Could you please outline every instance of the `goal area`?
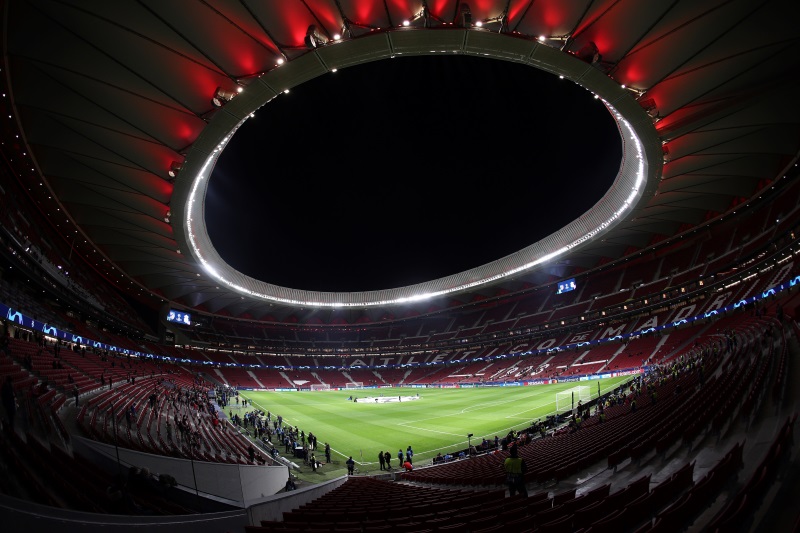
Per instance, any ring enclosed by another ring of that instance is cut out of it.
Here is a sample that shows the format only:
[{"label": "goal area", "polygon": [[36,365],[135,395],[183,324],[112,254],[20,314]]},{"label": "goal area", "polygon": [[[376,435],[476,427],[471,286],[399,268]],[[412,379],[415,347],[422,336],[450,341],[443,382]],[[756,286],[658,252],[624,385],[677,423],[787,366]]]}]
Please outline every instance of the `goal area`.
[{"label": "goal area", "polygon": [[556,393],[556,413],[561,414],[566,412],[570,412],[577,406],[579,401],[585,403],[591,400],[591,392],[589,386],[577,386]]},{"label": "goal area", "polygon": [[310,388],[311,391],[315,391],[330,390],[330,385],[328,384],[312,384],[311,383]]},{"label": "goal area", "polygon": [[363,387],[363,382],[350,382],[346,383],[346,389],[362,389]]}]

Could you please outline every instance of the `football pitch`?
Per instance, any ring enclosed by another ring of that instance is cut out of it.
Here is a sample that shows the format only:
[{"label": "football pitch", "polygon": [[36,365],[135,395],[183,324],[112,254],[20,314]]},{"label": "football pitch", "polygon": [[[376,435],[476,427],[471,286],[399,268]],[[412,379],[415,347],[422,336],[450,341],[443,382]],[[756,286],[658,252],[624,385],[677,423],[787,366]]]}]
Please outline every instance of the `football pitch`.
[{"label": "football pitch", "polygon": [[[534,422],[556,412],[556,392],[587,386],[593,400],[598,397],[598,383],[603,396],[634,377],[624,376],[599,380],[530,386],[463,388],[459,389],[437,388],[395,388],[325,391],[279,392],[263,391],[243,391],[239,394],[249,400],[253,406],[275,416],[282,415],[284,423],[318,436],[318,456],[323,456],[324,442],[330,443],[333,462],[342,464],[350,455],[362,469],[377,469],[377,455],[379,451],[391,451],[393,467],[398,467],[397,451],[412,446],[415,464],[427,464],[439,452],[444,454],[466,448],[470,440],[473,445],[479,445],[483,438],[493,440],[496,435],[502,439],[511,429],[526,429]],[[356,402],[349,400],[351,396],[358,398]]]}]

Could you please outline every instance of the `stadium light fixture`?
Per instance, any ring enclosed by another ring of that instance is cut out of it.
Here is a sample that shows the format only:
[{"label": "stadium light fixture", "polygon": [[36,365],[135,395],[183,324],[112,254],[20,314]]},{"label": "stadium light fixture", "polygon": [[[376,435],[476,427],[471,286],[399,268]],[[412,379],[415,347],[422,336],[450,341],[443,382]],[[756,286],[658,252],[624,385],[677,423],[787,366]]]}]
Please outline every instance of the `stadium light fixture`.
[{"label": "stadium light fixture", "polygon": [[323,34],[319,31],[316,25],[312,24],[307,29],[306,36],[305,34],[304,42],[307,48],[312,49],[322,46],[328,43],[329,39]]},{"label": "stadium light fixture", "polygon": [[646,98],[648,99],[639,100],[640,105],[650,117],[654,119],[659,117],[659,113],[658,108],[656,102],[654,98]]},{"label": "stadium light fixture", "polygon": [[577,57],[587,63],[592,64],[598,63],[602,61],[602,57],[596,44],[592,41],[590,41],[579,50],[576,55]]},{"label": "stadium light fixture", "polygon": [[175,178],[180,171],[182,167],[182,163],[177,161],[173,161],[170,166],[169,171],[168,169],[168,174],[171,178]]},{"label": "stadium light fixture", "polygon": [[235,97],[239,91],[236,92],[232,91],[227,91],[222,88],[218,86],[211,100],[212,105],[219,108],[223,106]]}]

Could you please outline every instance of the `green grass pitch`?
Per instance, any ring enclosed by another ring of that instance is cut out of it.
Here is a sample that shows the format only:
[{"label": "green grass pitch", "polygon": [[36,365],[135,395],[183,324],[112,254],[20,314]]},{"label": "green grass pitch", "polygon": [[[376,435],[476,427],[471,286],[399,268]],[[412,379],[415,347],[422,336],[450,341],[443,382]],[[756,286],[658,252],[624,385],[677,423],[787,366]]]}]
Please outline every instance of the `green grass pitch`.
[{"label": "green grass pitch", "polygon": [[[597,397],[599,382],[601,394],[611,392],[622,383],[630,380],[632,375],[599,380],[531,386],[451,389],[441,388],[401,388],[325,391],[282,392],[246,391],[239,393],[262,411],[283,416],[284,423],[317,435],[319,449],[323,450],[325,441],[331,445],[333,462],[342,464],[351,454],[362,470],[377,470],[377,453],[388,450],[392,453],[392,466],[397,468],[397,451],[412,446],[415,465],[426,464],[439,452],[443,454],[467,447],[469,433],[473,433],[472,444],[479,444],[483,438],[492,439],[496,435],[502,438],[512,429],[525,429],[533,422],[554,413],[556,393],[581,385],[588,386],[593,399]],[[415,396],[419,393],[418,400],[387,403],[347,401],[350,395],[361,398],[380,396]]]}]

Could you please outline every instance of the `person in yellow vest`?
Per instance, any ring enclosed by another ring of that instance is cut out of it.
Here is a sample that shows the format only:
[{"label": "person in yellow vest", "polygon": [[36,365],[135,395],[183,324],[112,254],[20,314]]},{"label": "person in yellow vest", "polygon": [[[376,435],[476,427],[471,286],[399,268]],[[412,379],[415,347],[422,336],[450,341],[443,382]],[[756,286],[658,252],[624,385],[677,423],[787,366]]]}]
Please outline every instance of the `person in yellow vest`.
[{"label": "person in yellow vest", "polygon": [[525,482],[526,464],[523,458],[519,457],[517,446],[510,446],[509,455],[504,462],[504,469],[506,473],[506,480],[509,491],[509,495],[513,498],[517,493],[526,498],[528,494]]}]

